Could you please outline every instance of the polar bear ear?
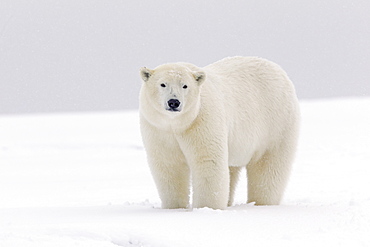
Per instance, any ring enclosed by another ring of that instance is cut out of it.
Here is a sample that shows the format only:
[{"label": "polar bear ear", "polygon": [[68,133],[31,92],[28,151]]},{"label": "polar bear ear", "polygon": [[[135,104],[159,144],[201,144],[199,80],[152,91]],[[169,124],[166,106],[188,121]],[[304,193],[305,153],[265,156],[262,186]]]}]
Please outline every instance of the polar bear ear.
[{"label": "polar bear ear", "polygon": [[200,86],[205,80],[206,76],[204,72],[202,71],[196,71],[198,72],[193,72],[193,76]]},{"label": "polar bear ear", "polygon": [[150,76],[154,73],[154,70],[151,70],[145,67],[142,67],[140,70],[140,74],[143,81],[145,81],[145,82],[149,80]]}]

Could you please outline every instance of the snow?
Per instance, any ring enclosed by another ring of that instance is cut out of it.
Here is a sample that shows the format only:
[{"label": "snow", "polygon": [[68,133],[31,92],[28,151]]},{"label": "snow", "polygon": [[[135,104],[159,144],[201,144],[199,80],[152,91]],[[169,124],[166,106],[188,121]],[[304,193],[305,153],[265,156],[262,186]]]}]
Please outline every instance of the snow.
[{"label": "snow", "polygon": [[0,246],[42,247],[47,246],[209,246],[370,246],[370,179],[370,151],[370,98],[305,101],[301,102],[302,114],[302,128],[300,142],[292,176],[282,206],[256,206],[246,203],[246,182],[243,175],[238,188],[235,205],[225,210],[197,209],[161,210],[159,199],[146,162],[146,158],[140,137],[137,112],[73,113],[38,115],[0,115]]}]

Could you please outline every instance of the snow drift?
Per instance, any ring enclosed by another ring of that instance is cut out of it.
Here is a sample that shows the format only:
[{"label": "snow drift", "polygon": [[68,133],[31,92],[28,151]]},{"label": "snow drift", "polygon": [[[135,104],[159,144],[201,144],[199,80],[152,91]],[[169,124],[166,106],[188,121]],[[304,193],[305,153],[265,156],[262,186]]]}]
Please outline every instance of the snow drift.
[{"label": "snow drift", "polygon": [[302,115],[302,128],[299,148],[291,180],[283,202],[280,206],[258,207],[246,203],[246,189],[245,176],[241,177],[236,197],[236,204],[224,211],[207,209],[187,210],[160,210],[160,202],[146,162],[145,152],[142,146],[139,130],[137,112],[86,113],[35,115],[0,115],[0,246],[194,246],[368,246],[370,242],[370,179],[370,151],[370,98],[323,101],[301,101]]}]

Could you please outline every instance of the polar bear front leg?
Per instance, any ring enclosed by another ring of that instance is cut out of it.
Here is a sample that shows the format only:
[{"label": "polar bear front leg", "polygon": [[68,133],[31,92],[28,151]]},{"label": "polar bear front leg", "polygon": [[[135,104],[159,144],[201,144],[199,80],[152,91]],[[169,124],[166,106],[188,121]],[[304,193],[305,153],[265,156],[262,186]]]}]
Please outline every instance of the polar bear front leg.
[{"label": "polar bear front leg", "polygon": [[195,138],[202,138],[202,135],[207,132],[199,130],[201,131],[190,132],[179,142],[183,150],[191,171],[193,192],[193,208],[198,208],[207,207],[215,209],[224,209],[227,207],[229,196],[230,178],[229,174],[227,144],[226,138],[222,138],[222,135],[213,138],[209,136],[198,140]]},{"label": "polar bear front leg", "polygon": [[185,163],[176,163],[175,161],[165,160],[164,159],[160,160],[153,159],[149,162],[150,164],[150,169],[158,191],[158,193],[162,203],[162,208],[166,209],[185,208],[189,207],[189,197],[190,191],[189,178],[190,174],[189,169]]},{"label": "polar bear front leg", "polygon": [[230,179],[228,163],[228,156],[227,131],[224,126],[222,119],[206,119],[210,115],[205,114],[195,120],[192,126],[177,136],[179,144],[187,161],[191,172],[193,193],[193,200],[192,204],[193,208],[198,208],[207,207],[215,209],[225,209],[228,204],[230,183]]},{"label": "polar bear front leg", "polygon": [[183,154],[173,134],[159,130],[147,122],[143,119],[141,119],[141,127],[143,138],[143,142],[146,150],[149,166],[160,198],[162,202],[162,208],[170,209],[177,208],[187,208],[189,205],[190,183],[190,172]]},{"label": "polar bear front leg", "polygon": [[193,208],[198,208],[207,207],[215,209],[224,209],[228,206],[229,188],[229,172],[228,167],[226,163],[211,159],[203,159],[205,160],[200,160],[192,165],[193,193]]}]

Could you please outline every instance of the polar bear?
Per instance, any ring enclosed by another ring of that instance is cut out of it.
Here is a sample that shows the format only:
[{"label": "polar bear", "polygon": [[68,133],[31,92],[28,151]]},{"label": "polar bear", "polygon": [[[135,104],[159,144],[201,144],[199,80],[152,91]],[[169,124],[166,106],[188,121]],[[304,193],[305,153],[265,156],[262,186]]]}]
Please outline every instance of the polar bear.
[{"label": "polar bear", "polygon": [[290,173],[297,142],[299,127],[299,106],[294,87],[287,75],[278,65],[265,59],[254,57],[233,57],[224,59],[203,68],[187,63],[176,63],[160,65],[153,70],[143,67],[140,72],[143,81],[139,98],[140,127],[149,165],[162,203],[162,209],[189,208],[190,182],[192,180],[193,197],[192,208],[208,207],[215,209],[224,209],[233,203],[234,194],[240,171],[243,167],[247,167],[248,195],[248,202],[253,202],[257,205],[277,205],[281,201]]}]

